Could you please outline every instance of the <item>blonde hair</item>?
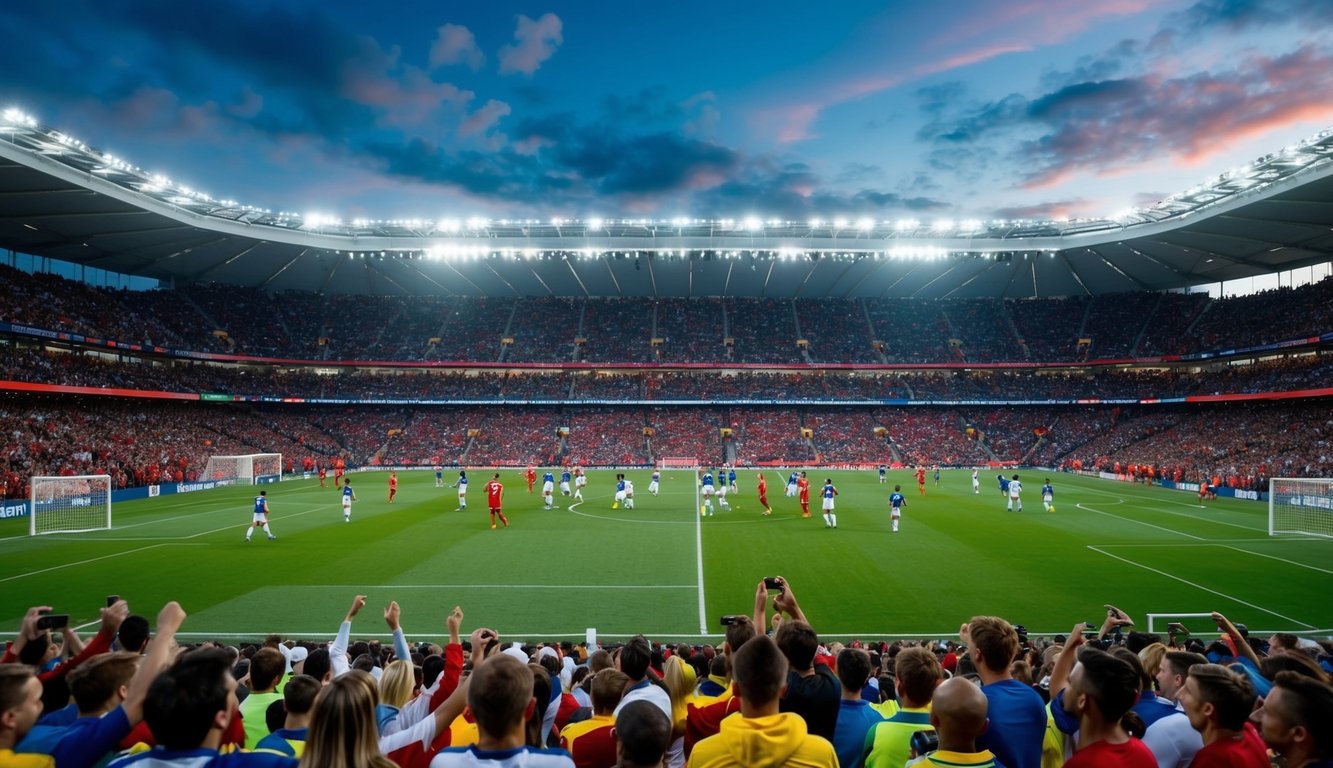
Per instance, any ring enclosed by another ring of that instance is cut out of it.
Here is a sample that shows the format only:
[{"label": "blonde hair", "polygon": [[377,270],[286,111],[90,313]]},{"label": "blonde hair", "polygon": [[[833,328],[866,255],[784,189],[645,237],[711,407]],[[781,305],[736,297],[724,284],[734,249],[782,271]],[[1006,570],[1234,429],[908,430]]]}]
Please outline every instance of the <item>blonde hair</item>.
[{"label": "blonde hair", "polygon": [[397,708],[403,707],[411,698],[413,689],[415,685],[415,675],[413,665],[408,661],[399,659],[388,664],[382,672],[379,683],[379,691],[381,703]]},{"label": "blonde hair", "polygon": [[338,677],[322,689],[313,708],[310,727],[299,765],[303,768],[397,768],[380,750],[375,710],[378,699],[375,682],[367,672],[353,670]]},{"label": "blonde hair", "polygon": [[1157,685],[1155,678],[1163,658],[1168,650],[1167,646],[1160,642],[1155,642],[1145,647],[1139,651],[1138,656],[1142,666],[1148,677],[1153,679],[1152,689],[1156,689]]},{"label": "blonde hair", "polygon": [[683,661],[679,656],[673,655],[665,662],[664,681],[669,694],[672,706],[673,735],[683,735],[687,712],[687,703],[694,689],[697,677],[694,669]]}]

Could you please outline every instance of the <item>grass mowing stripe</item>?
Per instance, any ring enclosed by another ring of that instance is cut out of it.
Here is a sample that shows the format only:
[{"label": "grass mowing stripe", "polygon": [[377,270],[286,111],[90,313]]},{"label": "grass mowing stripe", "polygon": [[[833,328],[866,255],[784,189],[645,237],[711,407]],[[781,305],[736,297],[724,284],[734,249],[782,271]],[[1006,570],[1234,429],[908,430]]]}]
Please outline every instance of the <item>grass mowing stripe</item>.
[{"label": "grass mowing stripe", "polygon": [[1150,571],[1198,589],[1277,617],[1300,625],[1308,629],[1313,629],[1314,625],[1278,613],[1228,594],[1212,589],[1161,570],[1103,550],[1090,545],[1088,549],[1141,569]]},{"label": "grass mowing stripe", "polygon": [[1218,545],[1235,551],[1275,560],[1311,570],[1333,575],[1333,570],[1324,569],[1302,563],[1288,559],[1228,545],[1219,543]]},{"label": "grass mowing stripe", "polygon": [[21,579],[103,560],[114,558],[167,546],[204,546],[202,545],[184,545],[177,543],[160,543],[74,562],[66,563],[37,570],[6,577],[0,579],[0,583]]},{"label": "grass mowing stripe", "polygon": [[1078,503],[1075,507],[1101,515],[1152,528],[1173,534],[1187,537],[1199,541],[1205,541],[1204,537],[1202,537],[1149,523],[1099,510],[1082,503]]}]

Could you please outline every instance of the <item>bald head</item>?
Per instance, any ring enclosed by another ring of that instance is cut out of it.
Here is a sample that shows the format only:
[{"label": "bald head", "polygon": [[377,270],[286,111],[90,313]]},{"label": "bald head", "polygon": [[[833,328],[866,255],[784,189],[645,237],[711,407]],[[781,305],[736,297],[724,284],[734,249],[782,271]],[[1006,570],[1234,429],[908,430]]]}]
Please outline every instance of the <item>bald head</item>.
[{"label": "bald head", "polygon": [[[974,743],[984,730],[986,725],[988,709],[987,699],[979,687],[965,678],[955,677],[943,682],[935,689],[930,721],[940,735],[941,748],[953,748]],[[960,751],[974,751],[969,747]]]}]

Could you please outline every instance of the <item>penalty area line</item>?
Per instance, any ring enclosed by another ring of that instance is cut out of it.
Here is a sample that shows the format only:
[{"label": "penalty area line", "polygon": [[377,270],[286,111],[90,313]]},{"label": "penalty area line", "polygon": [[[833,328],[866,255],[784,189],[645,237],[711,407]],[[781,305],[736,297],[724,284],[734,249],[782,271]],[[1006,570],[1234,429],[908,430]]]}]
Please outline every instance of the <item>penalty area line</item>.
[{"label": "penalty area line", "polygon": [[1167,572],[1106,551],[1095,546],[1088,545],[1088,549],[1135,567],[1151,572],[1234,602],[1302,626],[1308,629],[1315,629],[1313,625],[1276,612],[1246,601],[1229,594],[1218,591]]}]

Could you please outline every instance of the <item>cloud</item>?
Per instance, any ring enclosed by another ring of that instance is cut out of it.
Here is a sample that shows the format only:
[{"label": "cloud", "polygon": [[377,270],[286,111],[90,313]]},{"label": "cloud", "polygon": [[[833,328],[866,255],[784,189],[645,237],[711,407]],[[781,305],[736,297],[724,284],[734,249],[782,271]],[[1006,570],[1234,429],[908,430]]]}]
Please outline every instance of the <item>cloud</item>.
[{"label": "cloud", "polygon": [[1256,54],[1234,62],[1234,68],[1226,71],[1182,73],[1153,71],[1110,80],[1074,82],[1032,98],[1014,93],[958,116],[926,122],[918,136],[935,144],[931,157],[945,163],[963,147],[978,151],[997,148],[1008,162],[1019,169],[1022,187],[1039,188],[1058,185],[1081,173],[1110,174],[1150,161],[1174,160],[1181,165],[1195,164],[1240,142],[1294,123],[1333,120],[1333,104],[1326,99],[1327,74],[1333,66],[1333,53],[1308,45],[1287,54],[1271,57]]},{"label": "cloud", "polygon": [[513,44],[504,45],[499,52],[500,74],[520,73],[531,76],[541,65],[552,57],[563,42],[561,19],[553,13],[548,12],[535,21],[525,15],[518,15]]},{"label": "cloud", "polygon": [[447,65],[464,64],[474,71],[479,70],[484,63],[485,57],[478,45],[472,32],[465,25],[445,24],[437,29],[437,37],[430,50],[429,61],[432,69]]},{"label": "cloud", "polygon": [[511,110],[510,106],[505,102],[493,99],[488,101],[485,105],[466,117],[459,126],[458,135],[464,137],[480,134],[484,134],[492,128],[501,118],[510,114]]}]

